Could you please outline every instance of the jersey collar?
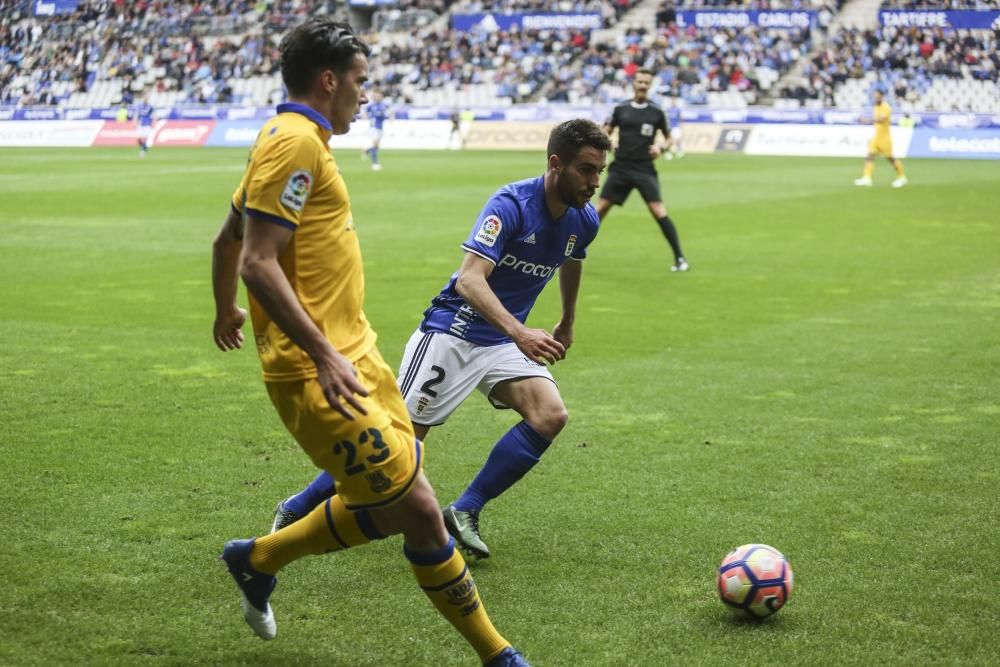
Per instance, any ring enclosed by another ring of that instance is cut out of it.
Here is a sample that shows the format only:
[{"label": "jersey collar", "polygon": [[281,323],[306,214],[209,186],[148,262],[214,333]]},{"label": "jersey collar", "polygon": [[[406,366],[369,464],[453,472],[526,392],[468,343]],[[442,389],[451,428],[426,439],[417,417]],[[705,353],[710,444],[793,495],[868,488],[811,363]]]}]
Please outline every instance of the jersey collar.
[{"label": "jersey collar", "polygon": [[649,106],[649,102],[639,103],[633,100],[630,103],[631,107],[637,109],[644,109],[648,107]]},{"label": "jersey collar", "polygon": [[308,106],[298,103],[290,103],[279,104],[276,109],[278,114],[287,113],[296,113],[304,116],[312,121],[328,132],[332,132],[332,127],[329,121],[317,111]]}]

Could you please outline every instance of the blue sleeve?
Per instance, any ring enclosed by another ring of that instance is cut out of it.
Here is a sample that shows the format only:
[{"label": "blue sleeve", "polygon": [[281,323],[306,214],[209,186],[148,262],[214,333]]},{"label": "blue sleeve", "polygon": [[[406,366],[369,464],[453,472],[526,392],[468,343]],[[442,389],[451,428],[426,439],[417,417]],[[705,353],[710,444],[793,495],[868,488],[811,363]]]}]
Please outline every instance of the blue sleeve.
[{"label": "blue sleeve", "polygon": [[520,223],[520,212],[515,199],[506,193],[497,193],[487,203],[479,215],[478,219],[469,236],[462,246],[466,250],[485,258],[497,265],[508,241],[515,237],[516,230]]}]

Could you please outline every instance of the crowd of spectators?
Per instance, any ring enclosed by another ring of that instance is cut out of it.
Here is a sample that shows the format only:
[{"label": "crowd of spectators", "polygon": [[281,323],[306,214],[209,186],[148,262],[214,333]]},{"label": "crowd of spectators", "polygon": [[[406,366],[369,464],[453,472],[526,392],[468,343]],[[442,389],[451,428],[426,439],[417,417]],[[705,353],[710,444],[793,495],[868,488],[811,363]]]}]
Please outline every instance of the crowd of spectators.
[{"label": "crowd of spectators", "polygon": [[[667,0],[657,14],[655,26],[627,30],[617,42],[597,41],[591,33],[577,30],[505,31],[480,27],[464,32],[446,28],[420,28],[393,39],[373,34],[372,79],[379,82],[390,99],[405,103],[421,92],[491,84],[496,96],[509,101],[604,102],[625,97],[631,76],[641,67],[658,73],[654,84],[659,93],[704,105],[712,93],[737,93],[751,103],[763,87],[761,73],[768,74],[768,84],[811,52],[813,36],[808,29],[678,27],[675,11],[695,7],[805,8],[834,13],[838,0]],[[243,101],[232,90],[232,82],[257,77],[276,78],[278,69],[277,41],[288,26],[315,12],[327,13],[338,3],[301,0],[133,0],[82,1],[73,13],[43,19],[30,16],[23,3],[0,2],[0,104],[33,105],[60,104],[72,93],[85,91],[97,81],[122,81],[121,101],[126,103],[145,90],[176,92],[181,103],[226,103]],[[920,94],[934,77],[969,78],[996,82],[1000,66],[997,33],[887,28],[871,31],[844,31],[833,35],[804,65],[805,84],[784,92],[789,96],[832,103],[837,85],[873,71],[892,86],[897,98]],[[612,23],[615,9],[627,9],[631,0],[404,0],[402,7],[477,13],[487,11],[603,11]],[[949,7],[973,0],[950,0]]]},{"label": "crowd of spectators", "polygon": [[637,69],[646,68],[658,73],[653,85],[660,94],[682,99],[689,104],[704,104],[709,93],[735,91],[752,100],[761,87],[757,74],[759,68],[765,68],[777,75],[785,71],[810,50],[809,30],[780,30],[749,27],[739,29],[679,27],[671,23],[657,31],[629,30],[620,42],[590,45],[583,53],[577,69],[561,71],[554,101],[569,97],[574,101],[606,102],[625,97],[628,82]]},{"label": "crowd of spectators", "polygon": [[584,33],[577,31],[526,31],[514,32],[475,30],[465,32],[447,30],[441,33],[414,31],[406,42],[381,45],[376,41],[371,60],[372,78],[380,83],[385,93],[391,98],[403,101],[411,100],[414,92],[440,88],[491,83],[496,86],[496,96],[518,102],[527,100],[559,70],[581,53],[588,41]]},{"label": "crowd of spectators", "polygon": [[935,78],[960,79],[1000,82],[1000,31],[980,31],[885,27],[877,30],[846,30],[833,35],[825,47],[811,57],[803,72],[807,84],[797,89],[786,92],[788,96],[802,100],[817,99],[832,107],[836,88],[850,79],[864,79],[869,72],[875,73],[880,86],[891,90],[895,99],[914,102],[928,89]]},{"label": "crowd of spectators", "polygon": [[8,10],[0,21],[0,104],[38,105],[57,104],[75,92],[84,92],[97,80],[122,79],[122,100],[127,103],[139,89],[181,91],[190,102],[233,102],[230,80],[274,73],[277,67],[276,41],[282,31],[316,9],[317,3],[295,0],[256,2],[248,0],[210,0],[181,3],[162,0],[109,1],[80,3],[75,12],[42,19]]}]

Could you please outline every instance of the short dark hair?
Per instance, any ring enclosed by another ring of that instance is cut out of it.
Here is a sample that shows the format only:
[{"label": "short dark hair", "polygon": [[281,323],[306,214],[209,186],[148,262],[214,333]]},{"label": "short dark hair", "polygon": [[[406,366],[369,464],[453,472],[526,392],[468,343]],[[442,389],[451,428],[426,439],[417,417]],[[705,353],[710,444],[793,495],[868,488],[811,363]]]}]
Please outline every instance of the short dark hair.
[{"label": "short dark hair", "polygon": [[547,156],[556,155],[564,162],[568,163],[573,161],[583,147],[588,146],[604,151],[610,150],[611,142],[606,132],[598,125],[591,120],[583,119],[574,119],[558,124],[550,133],[547,146]]},{"label": "short dark hair", "polygon": [[369,46],[360,39],[348,23],[321,18],[313,18],[294,28],[285,35],[279,46],[281,76],[290,95],[306,95],[316,78],[323,70],[330,69],[340,76],[350,67],[356,55],[369,56],[371,51]]},{"label": "short dark hair", "polygon": [[636,75],[641,74],[649,75],[651,77],[655,77],[655,75],[653,71],[647,68],[639,68],[635,73]]}]

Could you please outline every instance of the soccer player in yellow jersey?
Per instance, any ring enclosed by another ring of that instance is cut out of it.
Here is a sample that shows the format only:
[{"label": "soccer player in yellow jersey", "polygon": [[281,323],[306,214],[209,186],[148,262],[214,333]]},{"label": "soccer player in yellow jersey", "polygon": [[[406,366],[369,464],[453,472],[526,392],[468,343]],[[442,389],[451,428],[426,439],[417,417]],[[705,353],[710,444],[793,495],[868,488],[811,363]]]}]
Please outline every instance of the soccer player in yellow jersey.
[{"label": "soccer player in yellow jersey", "polygon": [[908,183],[900,160],[893,157],[892,142],[890,131],[891,119],[891,106],[885,101],[883,91],[876,90],[874,94],[875,103],[871,121],[875,128],[875,134],[868,146],[868,152],[864,167],[863,176],[853,182],[858,186],[871,186],[875,156],[882,155],[892,164],[896,171],[897,177],[892,183],[893,188],[900,188]]},{"label": "soccer player in yellow jersey", "polygon": [[269,602],[279,569],[303,556],[344,550],[399,533],[404,534],[404,551],[418,582],[434,605],[474,648],[485,665],[515,667],[529,664],[493,627],[463,559],[446,530],[435,494],[422,472],[422,444],[417,440],[393,375],[375,347],[375,336],[363,312],[364,286],[361,257],[346,186],[327,144],[332,134],[345,134],[366,98],[362,85],[367,81],[369,49],[346,23],[314,18],[289,32],[281,42],[281,73],[290,98],[259,133],[228,216],[213,246],[213,285],[216,307],[214,339],[222,351],[242,347],[245,312],[236,305],[239,275],[247,285],[254,336],[268,393],[284,424],[313,462],[334,477],[337,493],[302,520],[269,536],[228,542],[221,555],[241,593],[244,618],[261,639],[274,639],[277,629]]}]

